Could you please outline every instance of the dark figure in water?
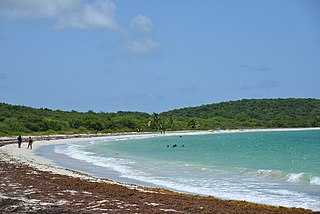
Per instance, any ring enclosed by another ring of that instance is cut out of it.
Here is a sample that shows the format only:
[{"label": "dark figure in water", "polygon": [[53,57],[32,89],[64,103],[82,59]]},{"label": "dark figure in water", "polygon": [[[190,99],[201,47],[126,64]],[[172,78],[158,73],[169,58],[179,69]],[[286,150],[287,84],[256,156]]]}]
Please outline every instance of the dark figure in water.
[{"label": "dark figure in water", "polygon": [[174,144],[173,147],[177,147],[177,144]]},{"label": "dark figure in water", "polygon": [[32,146],[33,140],[30,136],[29,139],[29,141],[27,149],[29,149],[29,147],[32,151]]},{"label": "dark figure in water", "polygon": [[22,140],[22,138],[20,134],[17,139],[18,141],[18,148],[21,148]]}]

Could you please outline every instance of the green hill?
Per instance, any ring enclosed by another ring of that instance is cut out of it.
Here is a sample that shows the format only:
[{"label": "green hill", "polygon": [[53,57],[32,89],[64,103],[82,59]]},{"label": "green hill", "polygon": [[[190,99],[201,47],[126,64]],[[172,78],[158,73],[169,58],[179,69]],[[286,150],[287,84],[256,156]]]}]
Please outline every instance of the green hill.
[{"label": "green hill", "polygon": [[224,129],[249,128],[267,128],[320,127],[320,99],[291,99],[257,99],[233,101],[172,110],[165,112],[159,114],[155,113],[151,115],[147,113],[139,112],[96,113],[92,111],[85,112],[53,110],[45,108],[38,109],[29,107],[0,103],[0,136],[25,134],[86,133],[94,133],[99,132],[103,133],[116,132],[141,131],[154,131],[162,129],[169,130],[183,130],[192,129],[205,130],[221,128]]},{"label": "green hill", "polygon": [[229,128],[269,128],[292,127],[320,127],[320,99],[291,99],[245,99],[237,101],[232,101],[186,108],[173,110],[160,114],[161,117],[176,118],[176,121],[183,126],[187,119],[190,123],[189,126],[196,124],[195,126],[204,129]]},{"label": "green hill", "polygon": [[85,113],[74,111],[70,111],[52,110],[45,108],[38,109],[29,107],[12,105],[0,103],[0,136],[15,135],[19,133],[50,134],[60,133],[64,134],[79,133],[93,133],[100,132],[104,133],[115,132],[120,132],[137,131],[141,127],[145,127],[150,116],[148,113],[132,112],[102,113],[96,113],[91,110]]}]

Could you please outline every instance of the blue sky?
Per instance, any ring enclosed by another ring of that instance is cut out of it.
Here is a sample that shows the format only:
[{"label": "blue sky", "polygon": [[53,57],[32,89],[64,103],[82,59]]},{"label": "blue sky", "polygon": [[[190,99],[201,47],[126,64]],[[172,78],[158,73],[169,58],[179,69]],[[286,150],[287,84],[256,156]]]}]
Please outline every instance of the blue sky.
[{"label": "blue sky", "polygon": [[248,0],[238,1],[234,0],[172,1],[166,0],[158,1],[138,0],[134,1],[84,0],[0,0],[0,102],[55,109],[85,111],[89,110],[111,112],[122,110],[129,111],[160,112],[172,109],[246,98],[320,98],[320,2],[316,0]]}]

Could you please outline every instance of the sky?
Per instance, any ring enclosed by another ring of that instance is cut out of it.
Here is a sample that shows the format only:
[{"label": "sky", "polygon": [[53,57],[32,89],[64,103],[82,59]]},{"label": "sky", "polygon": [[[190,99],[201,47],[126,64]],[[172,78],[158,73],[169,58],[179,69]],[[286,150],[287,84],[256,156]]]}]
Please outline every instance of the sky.
[{"label": "sky", "polygon": [[163,0],[159,1],[141,0],[130,1],[119,0],[0,0],[0,102],[31,107],[81,111],[110,112],[122,111],[159,112],[186,107],[243,99],[278,98],[320,98],[320,1],[314,0],[187,0]]}]

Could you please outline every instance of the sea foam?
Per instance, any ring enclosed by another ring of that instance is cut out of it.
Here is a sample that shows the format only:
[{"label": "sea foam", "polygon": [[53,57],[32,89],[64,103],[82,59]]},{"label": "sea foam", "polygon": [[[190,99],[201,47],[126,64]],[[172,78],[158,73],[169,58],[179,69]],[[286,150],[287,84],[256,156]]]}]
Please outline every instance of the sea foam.
[{"label": "sea foam", "polygon": [[255,170],[254,175],[259,176],[271,178],[275,178],[280,179],[282,176],[283,178],[283,173],[281,171],[277,170],[270,170],[260,169],[256,171]]},{"label": "sea foam", "polygon": [[286,181],[294,183],[300,183],[307,184],[311,184],[311,178],[312,178],[310,174],[306,173],[291,173],[286,176]]},{"label": "sea foam", "polygon": [[310,184],[315,185],[320,185],[320,177],[312,176],[310,180]]},{"label": "sea foam", "polygon": [[96,166],[103,167],[122,173],[126,173],[129,171],[129,167],[126,165],[134,163],[134,161],[125,160],[120,158],[105,157],[101,157],[97,156],[93,153],[80,150],[81,146],[79,145],[74,144],[72,145],[68,145],[56,146],[54,150],[57,153],[63,154],[75,159],[87,162]]}]

